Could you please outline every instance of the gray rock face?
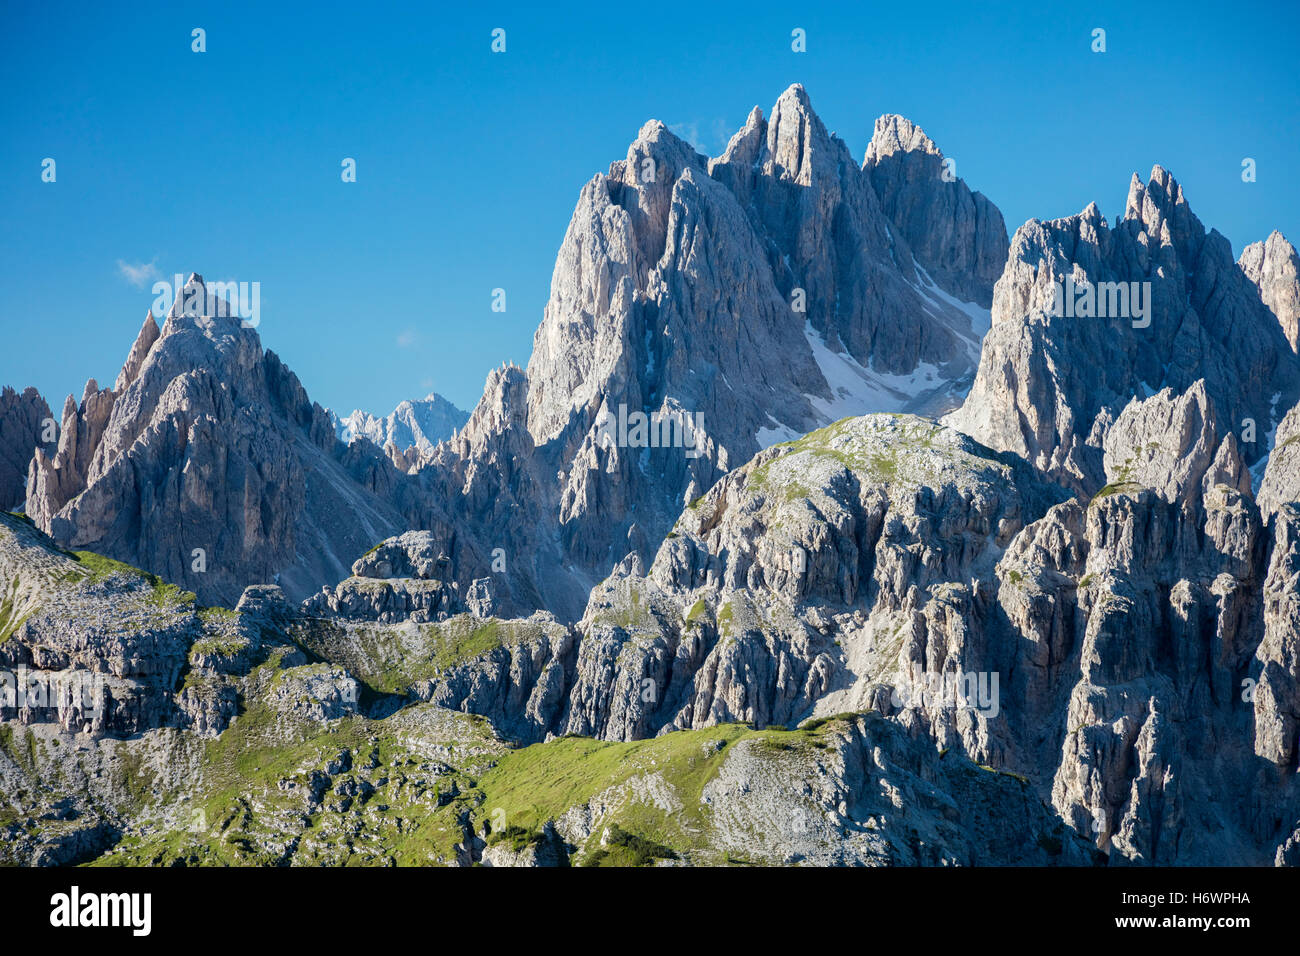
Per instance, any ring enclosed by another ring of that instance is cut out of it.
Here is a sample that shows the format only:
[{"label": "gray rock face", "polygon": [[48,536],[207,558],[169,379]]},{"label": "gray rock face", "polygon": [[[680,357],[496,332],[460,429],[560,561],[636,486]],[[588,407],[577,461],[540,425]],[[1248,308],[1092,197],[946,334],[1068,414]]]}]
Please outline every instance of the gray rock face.
[{"label": "gray rock face", "polygon": [[[186,726],[201,734],[219,732],[236,710],[234,696],[205,693],[205,676],[247,672],[262,652],[263,628],[273,619],[248,607],[248,616],[212,615],[195,604],[193,596],[133,568],[94,555],[65,553],[27,522],[0,513],[0,574],[6,583],[0,605],[0,669],[6,676],[0,717],[26,725],[54,725],[72,734],[126,736],[162,727]],[[183,674],[185,686],[177,693]]]},{"label": "gray rock face", "polygon": [[1254,697],[1256,730],[1255,753],[1286,771],[1295,771],[1297,766],[1297,742],[1300,737],[1300,539],[1300,505],[1286,504],[1275,516],[1273,549],[1264,586],[1264,638],[1255,654],[1261,668]]},{"label": "gray rock face", "polygon": [[1280,506],[1289,502],[1300,502],[1300,404],[1288,411],[1277,428],[1273,444],[1258,492],[1258,505],[1266,518],[1279,510]]},{"label": "gray rock face", "polygon": [[[720,157],[708,160],[657,122],[646,123],[622,160],[584,186],[557,258],[550,296],[526,373],[509,367],[492,373],[482,400],[461,433],[426,457],[416,473],[483,546],[506,551],[521,602],[533,591],[543,606],[571,619],[579,615],[590,585],[631,551],[645,563],[684,505],[765,446],[861,411],[953,407],[969,378],[987,318],[963,296],[988,303],[992,263],[1006,253],[996,210],[961,184],[944,182],[929,140],[874,145],[864,170],[814,113],[802,86],[784,92],[767,120],[757,107]],[[915,258],[905,234],[942,223],[943,235]],[[664,442],[623,426],[637,414],[666,423]],[[486,576],[483,567],[457,573],[458,578]],[[905,227],[893,226],[885,202]]]},{"label": "gray rock face", "polygon": [[36,447],[40,445],[44,430],[43,423],[53,418],[46,402],[34,388],[27,388],[21,394],[7,386],[0,393],[0,509],[15,511],[25,509],[27,475]]},{"label": "gray rock face", "polygon": [[352,575],[333,588],[326,588],[306,602],[304,608],[307,613],[381,622],[428,622],[440,620],[465,609],[459,583],[451,578],[452,561],[439,536],[429,532],[407,532],[375,546],[353,564]]},{"label": "gray rock face", "polygon": [[202,630],[192,607],[168,592],[159,592],[134,569],[85,564],[64,553],[27,523],[0,513],[0,574],[4,581],[0,615],[0,667],[6,674],[5,691],[24,691],[19,697],[8,697],[0,715],[23,723],[54,722],[67,730],[99,733],[130,734],[171,721],[173,710],[170,693],[182,669],[188,647]]},{"label": "gray rock face", "polygon": [[326,588],[305,602],[305,610],[310,614],[389,623],[409,620],[422,623],[442,620],[464,609],[457,584],[451,581],[410,579],[378,580],[353,576],[346,579],[333,588]]},{"label": "gray rock face", "polygon": [[1167,386],[1180,395],[1200,380],[1216,411],[1217,429],[1255,437],[1239,449],[1249,465],[1267,453],[1264,438],[1277,419],[1276,408],[1293,405],[1300,383],[1300,365],[1257,289],[1231,259],[1229,243],[1215,231],[1207,232],[1189,208],[1181,188],[1169,173],[1157,166],[1145,185],[1134,175],[1123,219],[1111,230],[1094,203],[1077,216],[1046,222],[1032,220],[1016,231],[1005,271],[994,289],[992,329],[985,340],[979,370],[963,406],[946,421],[992,447],[1021,454],[1050,477],[1089,496],[1104,484],[1103,444],[1106,430],[1125,406]]},{"label": "gray rock face", "polygon": [[1134,484],[1154,490],[1163,500],[1180,503],[1197,502],[1217,485],[1225,485],[1248,497],[1251,491],[1250,476],[1238,454],[1236,437],[1229,431],[1220,445],[1217,437],[1225,431],[1218,424],[1203,381],[1198,381],[1187,391],[1176,397],[1170,387],[1145,400],[1132,399],[1106,434],[1103,445],[1106,480],[1112,485]]},{"label": "gray rock face", "polygon": [[1294,549],[1285,525],[1273,545],[1253,503],[1233,435],[1214,442],[1214,411],[1203,386],[1175,399],[1170,391],[1126,408],[1106,437],[1112,483],[1087,505],[1039,483],[1028,468],[937,425],[908,417],[867,416],[770,450],[728,475],[683,514],[646,575],[632,559],[594,590],[578,632],[566,702],[553,732],[630,740],[739,721],[786,725],[843,711],[875,710],[938,747],[1025,777],[1033,791],[1111,858],[1150,863],[1270,863],[1290,837],[1300,800],[1292,774],[1256,776],[1257,759],[1293,768],[1297,693]]},{"label": "gray rock face", "polygon": [[[388,416],[378,417],[356,409],[347,418],[340,419],[330,413],[338,438],[347,445],[357,436],[363,436],[382,449],[387,449],[391,444],[399,453],[412,449],[422,453],[430,452],[438,443],[449,438],[466,423],[470,414],[460,409],[443,397],[434,393],[423,399],[402,401]],[[418,458],[418,453],[405,460],[414,463]]]},{"label": "gray rock face", "polygon": [[[781,756],[779,772],[773,772],[771,751],[755,740],[738,743],[702,796],[713,809],[713,844],[744,858],[752,854],[789,864],[899,866],[982,865],[994,862],[1033,865],[1091,865],[1100,856],[1085,840],[1063,827],[1021,779],[980,767],[957,754],[940,754],[929,739],[874,714],[841,723],[822,735],[823,751],[812,761],[809,753],[791,745]],[[898,814],[899,807],[918,807],[919,813]],[[1018,821],[1008,829],[1008,816]]]},{"label": "gray rock face", "polygon": [[[955,432],[909,416],[869,416],[843,422],[762,454],[725,478],[682,516],[645,578],[626,568],[597,589],[579,628],[582,635],[565,731],[627,739],[654,734],[668,727],[695,728],[728,721],[792,725],[810,716],[877,708],[889,711],[895,684],[924,685],[964,643],[959,615],[994,599],[986,584],[1000,555],[1023,527],[1062,495],[1034,481],[1023,463],[1008,462]],[[935,720],[939,746],[965,745],[975,759],[990,759],[1000,745],[990,736],[988,718],[974,710],[951,710]],[[926,649],[933,638],[950,644],[945,651]]]},{"label": "gray rock face", "polygon": [[276,675],[271,685],[268,702],[271,707],[285,714],[322,722],[335,720],[358,713],[359,683],[340,667],[324,664],[305,664],[287,669]]},{"label": "gray rock face", "polygon": [[1265,305],[1273,312],[1293,350],[1300,349],[1300,259],[1294,247],[1279,232],[1273,231],[1266,241],[1250,244],[1244,248],[1238,264],[1248,279],[1256,286]]},{"label": "gray rock face", "polygon": [[412,531],[381,542],[352,564],[353,576],[368,578],[417,578],[423,580],[437,580],[445,578],[450,559],[435,536],[428,531]]},{"label": "gray rock face", "polygon": [[408,700],[431,701],[441,707],[487,717],[497,729],[516,741],[533,742],[544,739],[558,724],[565,692],[572,682],[574,636],[568,628],[541,611],[525,619],[503,620],[476,618],[466,613],[425,622],[417,611],[408,618],[372,622],[364,619],[322,617],[309,601],[304,617],[288,627],[298,643],[324,658],[340,663],[378,693],[399,695]]},{"label": "gray rock face", "polygon": [[990,308],[994,286],[1005,266],[1008,249],[1006,228],[1000,212],[984,195],[970,190],[945,163],[944,155],[921,128],[902,116],[893,114],[879,117],[863,165],[891,223],[906,240],[916,260],[939,285],[959,299]]},{"label": "gray rock face", "polygon": [[[354,556],[406,524],[397,507],[397,472],[372,447],[345,450],[336,441],[324,410],[310,402],[295,376],[271,352],[262,352],[256,333],[234,317],[183,315],[180,295],[161,331],[149,315],[113,389],[101,389],[91,380],[79,405],[69,397],[64,408],[58,448],[52,457],[38,449],[31,467],[29,511],[35,523],[62,544],[101,552],[150,570],[195,591],[205,602],[232,605],[246,585],[278,582],[296,599],[343,575]],[[202,277],[192,276],[186,290],[202,287]],[[393,475],[385,481],[372,472],[386,470]],[[387,501],[374,492],[382,485]]]}]

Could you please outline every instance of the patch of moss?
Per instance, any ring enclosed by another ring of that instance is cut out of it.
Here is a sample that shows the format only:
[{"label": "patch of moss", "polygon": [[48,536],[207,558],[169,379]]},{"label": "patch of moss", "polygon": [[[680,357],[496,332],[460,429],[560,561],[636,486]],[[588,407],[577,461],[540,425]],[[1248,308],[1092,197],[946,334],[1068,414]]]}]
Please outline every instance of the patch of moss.
[{"label": "patch of moss", "polygon": [[1004,776],[1010,777],[1025,785],[1029,785],[1029,779],[1023,775],[1012,771],[1000,770],[991,766],[982,764],[976,764],[980,769],[987,772]]},{"label": "patch of moss", "polygon": [[1131,481],[1122,480],[1104,485],[1091,500],[1090,505],[1115,494],[1136,494],[1142,490],[1142,485]]},{"label": "patch of moss", "polygon": [[704,599],[700,597],[692,606],[689,610],[685,618],[685,623],[689,625],[704,618],[707,609],[707,605]]},{"label": "patch of moss", "polygon": [[488,846],[496,846],[504,843],[509,845],[510,849],[515,853],[520,853],[530,846],[540,845],[544,840],[544,836],[540,830],[530,830],[516,826],[508,826],[503,829],[490,834],[486,841]]},{"label": "patch of moss", "polygon": [[[701,841],[711,809],[700,798],[704,787],[713,779],[735,742],[744,739],[772,742],[803,739],[796,731],[757,731],[740,724],[729,724],[696,731],[677,731],[651,739],[624,743],[567,737],[511,751],[477,782],[485,798],[476,812],[489,819],[502,812],[511,825],[530,831],[540,829],[546,822],[612,788],[629,787],[635,779],[658,774],[674,793],[676,808],[636,798],[627,790],[607,821],[646,842],[680,853],[703,848]],[[602,856],[600,865],[630,865],[621,850]],[[599,852],[594,834],[587,847],[593,856]]]},{"label": "patch of moss", "polygon": [[194,603],[196,597],[193,592],[184,591],[176,585],[167,582],[155,575],[120,561],[89,551],[76,551],[68,553],[81,567],[86,573],[84,580],[90,583],[97,583],[117,574],[140,578],[148,582],[152,589],[151,602],[160,607],[167,607],[182,603]]},{"label": "patch of moss", "polygon": [[478,618],[464,613],[441,622],[418,625],[418,633],[383,625],[358,625],[346,627],[330,620],[308,621],[294,631],[293,637],[300,646],[314,656],[343,665],[373,691],[380,694],[406,694],[416,683],[437,678],[450,670],[486,656],[499,648],[514,646],[540,633],[537,627],[526,622]]},{"label": "patch of moss", "polygon": [[[935,448],[935,440],[942,432],[942,427],[931,421],[910,415],[896,414],[891,416],[897,425],[896,433],[891,435],[884,451],[859,449],[851,442],[838,442],[855,419],[845,418],[792,441],[773,447],[788,448],[794,454],[804,453],[835,460],[854,473],[867,475],[875,481],[887,484],[899,480],[901,456],[913,456],[918,452]],[[776,458],[754,469],[748,479],[748,485],[758,492],[765,492],[771,483],[770,470],[784,459]],[[785,484],[786,500],[810,497],[811,491],[796,481]]]},{"label": "patch of moss", "polygon": [[190,653],[207,656],[230,657],[245,650],[250,646],[248,639],[240,636],[226,637],[213,636],[198,640],[190,647]]},{"label": "patch of moss", "polygon": [[602,846],[587,857],[582,865],[597,867],[638,867],[651,865],[658,859],[676,860],[681,858],[674,850],[659,843],[644,839],[614,824],[609,827]]},{"label": "patch of moss", "polygon": [[1059,837],[1048,834],[1039,834],[1037,841],[1038,846],[1050,855],[1055,856],[1059,856],[1063,850],[1063,843]]},{"label": "patch of moss", "polygon": [[798,730],[807,734],[816,733],[832,723],[841,722],[851,722],[872,711],[858,711],[856,712],[843,712],[828,716],[817,718],[810,718],[799,725]]},{"label": "patch of moss", "polygon": [[[5,643],[18,629],[26,618],[26,615],[19,614],[15,608],[11,591],[0,603],[0,644]],[[16,589],[18,581],[14,580],[14,588]]]},{"label": "patch of moss", "polygon": [[233,610],[221,607],[202,607],[198,609],[198,614],[201,620],[209,623],[232,622],[239,618],[239,613]]}]

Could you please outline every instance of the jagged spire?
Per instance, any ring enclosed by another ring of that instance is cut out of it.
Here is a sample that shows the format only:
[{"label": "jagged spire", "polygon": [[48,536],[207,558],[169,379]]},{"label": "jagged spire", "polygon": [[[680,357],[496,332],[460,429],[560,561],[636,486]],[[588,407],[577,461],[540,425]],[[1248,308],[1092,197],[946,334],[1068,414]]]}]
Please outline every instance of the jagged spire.
[{"label": "jagged spire", "polygon": [[115,383],[114,392],[119,394],[133,383],[139,375],[141,369],[154,344],[160,338],[160,330],[150,309]]}]

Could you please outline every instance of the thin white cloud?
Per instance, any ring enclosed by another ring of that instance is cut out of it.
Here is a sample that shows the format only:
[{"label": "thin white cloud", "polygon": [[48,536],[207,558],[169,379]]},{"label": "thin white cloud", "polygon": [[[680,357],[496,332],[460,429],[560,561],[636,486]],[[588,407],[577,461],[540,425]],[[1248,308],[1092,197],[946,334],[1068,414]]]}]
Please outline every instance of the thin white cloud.
[{"label": "thin white cloud", "polygon": [[724,117],[716,117],[711,120],[694,120],[669,125],[669,130],[692,145],[696,150],[709,155],[721,155],[735,130]]},{"label": "thin white cloud", "polygon": [[396,338],[396,342],[399,347],[405,348],[409,347],[415,343],[417,339],[416,330],[408,328],[400,333]]},{"label": "thin white cloud", "polygon": [[717,151],[720,156],[725,151],[726,147],[729,143],[732,135],[736,132],[736,129],[729,125],[726,119],[722,117],[716,117],[713,122],[713,128],[714,140],[718,147]]},{"label": "thin white cloud", "polygon": [[699,151],[704,149],[697,121],[672,124],[667,128],[673,133],[680,138],[685,140]]},{"label": "thin white cloud", "polygon": [[142,288],[152,280],[161,278],[161,274],[157,267],[156,258],[148,263],[132,264],[120,259],[117,262],[119,273],[130,283],[138,288]]}]

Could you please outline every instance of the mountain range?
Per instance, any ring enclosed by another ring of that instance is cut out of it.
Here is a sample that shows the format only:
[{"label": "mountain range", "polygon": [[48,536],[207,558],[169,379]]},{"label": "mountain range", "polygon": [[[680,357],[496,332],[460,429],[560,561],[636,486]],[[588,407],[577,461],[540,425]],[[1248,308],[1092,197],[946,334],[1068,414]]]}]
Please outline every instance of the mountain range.
[{"label": "mountain range", "polygon": [[1123,214],[1110,224],[1097,207],[1007,231],[996,205],[964,183],[917,124],[882,115],[859,163],[794,85],[765,113],[756,107],[719,156],[707,158],[656,120],[644,124],[624,156],[583,186],[562,241],[528,367],[498,366],[469,414],[434,394],[383,417],[328,412],[238,318],[186,313],[181,294],[161,325],[149,313],[114,384],[67,397],[57,422],[35,390],[0,394],[0,493],[16,508],[0,518],[0,668],[97,683],[95,706],[66,695],[0,705],[3,854],[19,863],[899,864],[1300,864],[1300,257],[1278,231],[1234,257],[1227,239],[1199,222],[1175,177],[1161,166],[1131,180]]},{"label": "mountain range", "polygon": [[410,466],[420,453],[430,452],[435,445],[453,436],[468,421],[469,415],[435,392],[423,399],[402,401],[391,413],[381,418],[358,409],[342,420],[334,412],[329,413],[337,437],[345,444],[350,444],[355,437],[363,436],[386,451],[392,445],[393,451],[388,452],[398,466]]}]

